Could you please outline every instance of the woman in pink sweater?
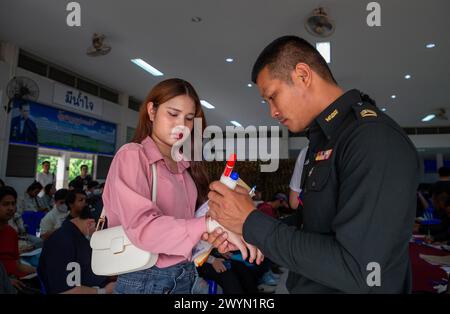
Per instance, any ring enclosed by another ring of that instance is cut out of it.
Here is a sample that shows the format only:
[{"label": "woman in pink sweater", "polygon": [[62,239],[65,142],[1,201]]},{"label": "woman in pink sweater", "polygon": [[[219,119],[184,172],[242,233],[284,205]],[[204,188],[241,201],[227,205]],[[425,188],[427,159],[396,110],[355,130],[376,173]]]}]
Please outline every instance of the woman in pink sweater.
[{"label": "woman in pink sweater", "polygon": [[[193,247],[198,243],[203,233],[212,231],[215,225],[206,217],[194,218],[195,209],[206,200],[208,189],[208,182],[205,170],[197,163],[183,160],[176,162],[171,155],[172,146],[179,140],[179,133],[173,131],[182,125],[192,131],[194,118],[202,118],[202,126],[206,125],[199,98],[191,84],[181,79],[170,79],[161,82],[152,89],[140,109],[138,125],[132,142],[121,147],[116,154],[111,165],[105,185],[103,199],[109,227],[122,225],[130,241],[139,248],[159,255],[156,265],[149,269],[120,275],[115,288],[115,293],[190,293],[197,275],[194,264],[191,260]],[[156,203],[151,200],[152,182],[152,166],[156,162],[158,186]],[[228,231],[230,242],[242,248],[243,242],[238,243],[232,233]]]}]

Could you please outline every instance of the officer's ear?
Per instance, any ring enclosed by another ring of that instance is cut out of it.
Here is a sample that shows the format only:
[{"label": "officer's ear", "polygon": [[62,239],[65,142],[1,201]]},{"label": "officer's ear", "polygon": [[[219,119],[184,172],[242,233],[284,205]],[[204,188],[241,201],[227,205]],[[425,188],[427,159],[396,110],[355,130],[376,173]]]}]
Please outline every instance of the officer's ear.
[{"label": "officer's ear", "polygon": [[311,68],[307,64],[303,63],[298,63],[295,68],[293,72],[291,74],[291,78],[294,84],[303,87],[307,87],[311,84],[312,72]]}]

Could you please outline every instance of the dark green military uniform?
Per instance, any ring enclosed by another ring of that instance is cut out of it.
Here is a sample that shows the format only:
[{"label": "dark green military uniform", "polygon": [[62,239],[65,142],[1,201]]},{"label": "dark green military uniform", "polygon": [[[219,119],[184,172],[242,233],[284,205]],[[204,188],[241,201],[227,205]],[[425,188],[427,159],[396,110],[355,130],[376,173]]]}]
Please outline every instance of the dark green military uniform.
[{"label": "dark green military uniform", "polygon": [[[308,153],[303,172],[302,184],[304,195],[303,226],[289,226],[254,210],[246,220],[243,227],[243,234],[246,241],[257,246],[269,259],[290,270],[286,288],[292,293],[406,293],[411,291],[411,276],[408,246],[414,222],[419,169],[419,163],[415,147],[400,127],[374,105],[363,100],[360,91],[351,90],[340,97],[318,116],[306,131],[310,141]],[[379,264],[379,272],[375,274],[376,268],[373,263]]]}]

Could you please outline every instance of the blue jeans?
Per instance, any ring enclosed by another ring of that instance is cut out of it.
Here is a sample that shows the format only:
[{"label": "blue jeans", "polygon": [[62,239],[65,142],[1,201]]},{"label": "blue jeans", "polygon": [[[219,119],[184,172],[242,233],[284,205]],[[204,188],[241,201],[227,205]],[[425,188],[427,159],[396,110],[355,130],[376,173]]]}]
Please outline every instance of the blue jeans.
[{"label": "blue jeans", "polygon": [[119,275],[114,291],[115,294],[191,294],[195,282],[198,276],[194,263],[190,262],[186,262],[163,268],[159,268],[155,266],[145,270]]}]

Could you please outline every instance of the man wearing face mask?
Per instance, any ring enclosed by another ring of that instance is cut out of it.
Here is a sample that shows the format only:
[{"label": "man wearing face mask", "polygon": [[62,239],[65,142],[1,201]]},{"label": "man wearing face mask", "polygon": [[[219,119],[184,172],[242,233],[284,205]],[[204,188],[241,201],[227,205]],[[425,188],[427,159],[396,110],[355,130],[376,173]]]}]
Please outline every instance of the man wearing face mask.
[{"label": "man wearing face mask", "polygon": [[61,226],[64,221],[68,215],[68,208],[65,202],[68,194],[68,189],[59,189],[54,195],[54,205],[52,210],[41,220],[40,225],[41,239],[47,240],[50,235]]},{"label": "man wearing face mask", "polygon": [[54,294],[58,293],[71,294],[111,294],[116,283],[109,277],[95,275],[92,271],[91,264],[92,251],[89,240],[92,234],[95,230],[95,222],[92,217],[90,208],[85,206],[78,217],[71,219],[66,219],[60,228],[54,232],[48,240],[44,242],[44,246],[40,258],[38,269],[39,276],[45,288],[47,294]]}]

